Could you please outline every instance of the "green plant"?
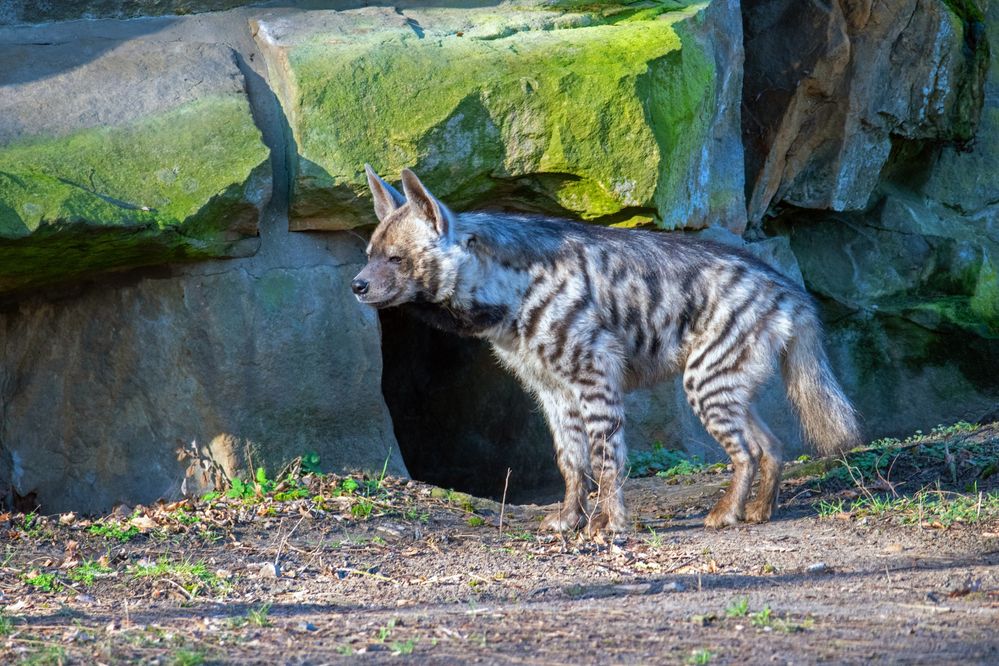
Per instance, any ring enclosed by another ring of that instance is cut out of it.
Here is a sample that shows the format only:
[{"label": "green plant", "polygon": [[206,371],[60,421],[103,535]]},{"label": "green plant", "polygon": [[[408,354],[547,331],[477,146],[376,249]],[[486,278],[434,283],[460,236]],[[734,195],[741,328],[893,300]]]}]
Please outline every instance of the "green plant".
[{"label": "green plant", "polygon": [[103,537],[109,540],[116,540],[123,543],[127,542],[139,535],[138,527],[132,526],[125,527],[114,522],[100,522],[92,525],[88,528],[88,532],[94,535]]},{"label": "green plant", "polygon": [[182,648],[176,651],[170,658],[170,664],[173,666],[200,666],[205,663],[205,655],[199,652]]},{"label": "green plant", "polygon": [[200,517],[187,511],[184,507],[178,507],[172,516],[181,524],[187,526],[195,525],[201,521]]},{"label": "green plant", "polygon": [[69,571],[69,575],[70,579],[88,586],[92,585],[97,577],[103,575],[113,573],[114,570],[93,560],[86,560]]},{"label": "green plant", "polygon": [[373,513],[374,505],[369,499],[360,499],[350,506],[351,515],[356,519],[367,519]]},{"label": "green plant", "polygon": [[320,465],[320,457],[318,453],[313,450],[302,455],[300,459],[301,470],[307,474],[320,475],[322,472]]},{"label": "green plant", "polygon": [[396,641],[391,643],[390,647],[393,653],[400,655],[408,655],[412,654],[415,648],[416,644],[415,640],[410,639],[405,641]]},{"label": "green plant", "polygon": [[714,655],[709,650],[701,648],[693,650],[687,660],[688,665],[689,664],[701,666],[710,663]]},{"label": "green plant", "polygon": [[749,610],[749,601],[748,597],[741,597],[731,601],[726,610],[726,615],[729,617],[743,617],[747,615]]},{"label": "green plant", "polygon": [[430,515],[428,512],[424,511],[417,507],[410,507],[403,513],[403,517],[407,520],[416,521],[423,523],[427,523],[430,519]]},{"label": "green plant", "polygon": [[392,631],[396,624],[396,619],[390,619],[383,627],[379,628],[378,633],[378,639],[381,643],[387,641],[390,636]]},{"label": "green plant", "polygon": [[772,627],[774,620],[772,616],[772,610],[766,605],[762,610],[752,614],[750,618],[751,625],[761,628],[766,627]]},{"label": "green plant", "polygon": [[38,515],[36,511],[32,511],[22,516],[19,528],[27,537],[34,539],[40,539],[47,536],[42,520]]},{"label": "green plant", "polygon": [[813,506],[820,517],[826,518],[840,514],[844,512],[844,500],[842,499],[834,501],[821,500]]},{"label": "green plant", "polygon": [[645,537],[645,542],[650,546],[657,549],[662,547],[664,542],[664,538],[662,534],[657,532],[651,527],[647,528],[651,536]]},{"label": "green plant", "polygon": [[61,646],[51,645],[45,645],[38,650],[21,659],[19,663],[23,666],[44,666],[51,665],[62,666],[67,662],[65,650]]},{"label": "green plant", "polygon": [[467,524],[472,527],[479,527],[485,525],[486,523],[485,519],[480,516],[476,515],[472,515],[467,518]]},{"label": "green plant", "polygon": [[247,613],[247,621],[251,624],[260,627],[267,627],[271,625],[268,615],[271,607],[271,603],[266,603],[254,609],[250,609]]},{"label": "green plant", "polygon": [[13,632],[13,620],[5,614],[4,610],[0,608],[0,637],[5,636]]},{"label": "green plant", "polygon": [[54,592],[58,590],[60,586],[55,573],[42,573],[37,571],[33,571],[22,575],[22,580],[31,587],[44,592]]},{"label": "green plant", "polygon": [[224,590],[226,586],[225,581],[221,579],[202,562],[192,562],[185,560],[178,562],[172,562],[164,556],[159,559],[153,564],[131,567],[130,572],[135,579],[150,578],[168,578],[180,585],[191,597],[196,596],[202,589]]}]

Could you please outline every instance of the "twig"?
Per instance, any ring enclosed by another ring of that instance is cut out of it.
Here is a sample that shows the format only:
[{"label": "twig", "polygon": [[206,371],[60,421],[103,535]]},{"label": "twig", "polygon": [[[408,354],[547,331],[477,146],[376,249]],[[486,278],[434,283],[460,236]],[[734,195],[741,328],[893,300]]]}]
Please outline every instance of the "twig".
[{"label": "twig", "polygon": [[501,510],[499,520],[499,532],[501,536],[503,532],[506,499],[509,480],[511,472],[511,468],[508,467],[505,480],[501,504]]},{"label": "twig", "polygon": [[[188,600],[193,602],[194,596],[187,590],[182,586],[171,579],[165,577],[161,579],[173,585],[178,589],[186,596]],[[127,611],[127,605],[126,608]]]},{"label": "twig", "polygon": [[287,541],[306,517],[304,514],[295,525],[283,539],[279,545],[274,561],[275,570],[277,570],[281,553]]}]

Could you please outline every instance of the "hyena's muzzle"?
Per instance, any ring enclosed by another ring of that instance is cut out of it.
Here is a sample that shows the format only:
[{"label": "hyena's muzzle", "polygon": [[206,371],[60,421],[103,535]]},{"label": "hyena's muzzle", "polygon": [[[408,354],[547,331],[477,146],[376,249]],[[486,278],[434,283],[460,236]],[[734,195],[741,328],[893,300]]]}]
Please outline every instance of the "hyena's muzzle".
[{"label": "hyena's muzzle", "polygon": [[377,257],[372,257],[364,268],[351,282],[351,288],[359,302],[379,308],[387,307],[409,301],[410,281],[400,273],[400,262],[385,258]]}]

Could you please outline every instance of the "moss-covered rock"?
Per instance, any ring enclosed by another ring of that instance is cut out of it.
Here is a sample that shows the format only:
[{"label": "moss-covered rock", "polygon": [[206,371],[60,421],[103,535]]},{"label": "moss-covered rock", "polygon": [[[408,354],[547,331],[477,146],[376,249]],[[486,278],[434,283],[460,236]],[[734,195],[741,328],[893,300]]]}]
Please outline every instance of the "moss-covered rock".
[{"label": "moss-covered rock", "polygon": [[[373,222],[362,168],[366,161],[391,179],[405,167],[415,168],[435,192],[457,207],[506,204],[539,208],[612,223],[644,216],[670,227],[701,227],[717,218],[732,229],[743,228],[741,154],[735,122],[728,122],[728,110],[737,105],[739,75],[719,70],[719,60],[736,71],[740,61],[738,15],[721,5],[665,3],[641,10],[598,6],[598,11],[569,11],[553,8],[424,9],[399,12],[373,8],[266,18],[254,24],[297,147],[291,214],[293,229],[342,229]],[[721,115],[726,114],[723,130],[736,141],[714,141]],[[724,21],[737,34],[715,39],[711,36]]]},{"label": "moss-covered rock", "polygon": [[959,330],[989,339],[999,338],[999,241],[984,230],[981,221],[962,218],[946,207],[932,205],[906,191],[891,190],[874,210],[861,214],[840,214],[792,212],[785,216],[792,245],[810,289],[851,309],[901,316],[926,328],[942,332]]},{"label": "moss-covered rock", "polygon": [[[2,104],[6,116],[0,124],[0,293],[57,283],[107,270],[189,259],[245,254],[254,250],[258,215],[270,192],[268,152],[254,123],[232,52],[225,48],[187,45],[185,55],[175,46],[130,43],[74,68],[71,49],[65,49],[64,71],[33,79],[29,59],[6,74],[16,80]],[[60,91],[105,87],[132,97],[131,113],[108,108],[122,104],[123,98],[90,96],[82,106],[79,98],[60,95]],[[106,84],[102,79],[117,74],[125,80]],[[51,52],[40,59],[51,66]]]}]

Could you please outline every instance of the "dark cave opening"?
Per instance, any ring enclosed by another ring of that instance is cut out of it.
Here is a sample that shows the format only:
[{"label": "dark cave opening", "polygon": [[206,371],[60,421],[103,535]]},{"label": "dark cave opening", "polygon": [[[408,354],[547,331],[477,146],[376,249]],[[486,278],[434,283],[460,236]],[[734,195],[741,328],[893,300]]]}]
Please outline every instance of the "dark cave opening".
[{"label": "dark cave opening", "polygon": [[383,360],[382,388],[403,457],[413,478],[447,488],[497,500],[502,498],[507,469],[511,469],[506,501],[513,503],[541,503],[560,500],[562,487],[547,426],[537,404],[497,362],[485,342],[441,332],[400,311],[391,308],[380,312]]}]

